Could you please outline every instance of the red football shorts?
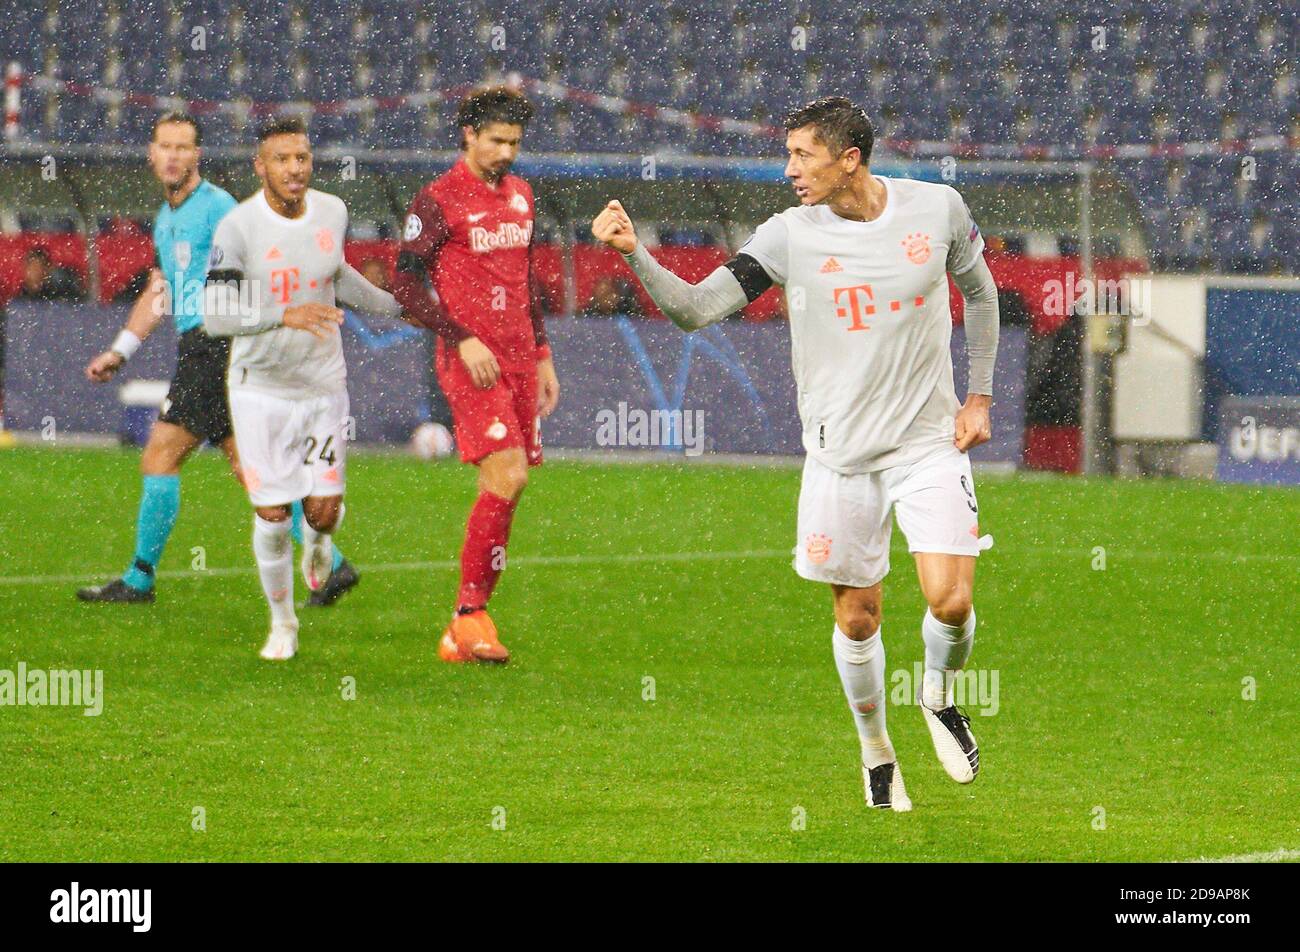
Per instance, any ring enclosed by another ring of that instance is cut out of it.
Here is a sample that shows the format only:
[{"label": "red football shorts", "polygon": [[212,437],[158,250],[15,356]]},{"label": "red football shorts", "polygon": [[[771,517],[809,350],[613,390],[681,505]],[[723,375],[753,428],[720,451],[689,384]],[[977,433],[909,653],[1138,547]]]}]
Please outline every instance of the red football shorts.
[{"label": "red football shorts", "polygon": [[486,390],[476,386],[463,362],[454,350],[439,348],[435,364],[438,379],[452,412],[456,441],[462,461],[475,464],[494,452],[515,447],[524,448],[529,466],[541,465],[542,460],[540,421],[537,410],[538,380],[536,368],[523,372],[503,372],[496,384]]}]

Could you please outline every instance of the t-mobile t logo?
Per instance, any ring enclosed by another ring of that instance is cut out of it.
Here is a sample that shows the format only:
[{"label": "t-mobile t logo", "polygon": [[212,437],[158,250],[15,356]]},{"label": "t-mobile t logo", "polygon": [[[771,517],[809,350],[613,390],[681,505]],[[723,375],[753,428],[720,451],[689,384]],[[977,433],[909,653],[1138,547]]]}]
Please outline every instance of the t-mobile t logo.
[{"label": "t-mobile t logo", "polygon": [[271,278],[271,291],[275,300],[286,305],[300,286],[298,267],[281,269],[274,269],[270,272]]},{"label": "t-mobile t logo", "polygon": [[[869,330],[870,326],[862,318],[876,315],[878,309],[871,284],[861,284],[853,286],[833,288],[833,294],[837,317],[850,318],[850,323],[846,329],[850,331]],[[902,300],[889,300],[880,304],[891,312],[899,312],[903,304]],[[912,297],[911,304],[917,308],[923,307],[925,300],[924,296],[919,295]]]}]

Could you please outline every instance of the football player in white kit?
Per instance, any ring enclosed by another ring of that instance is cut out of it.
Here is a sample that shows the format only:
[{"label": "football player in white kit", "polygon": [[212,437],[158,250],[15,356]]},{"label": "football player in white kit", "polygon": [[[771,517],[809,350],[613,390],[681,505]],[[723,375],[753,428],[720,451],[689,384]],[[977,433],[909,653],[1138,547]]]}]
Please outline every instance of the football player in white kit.
[{"label": "football player in white kit", "polygon": [[343,315],[336,303],[376,316],[401,317],[401,308],[390,294],[372,285],[342,259],[349,214],[341,198],[309,188],[313,160],[306,128],[299,119],[275,119],[259,131],[254,167],[263,187],[222,218],[213,239],[204,297],[204,325],[209,335],[233,338],[227,381],[234,435],[241,456],[245,486],[255,510],[253,548],[271,615],[271,630],[260,656],[268,660],[285,660],[297,653],[298,623],[294,608],[290,505],[302,499],[304,510],[302,571],[309,589],[317,591],[330,575],[333,534],[342,519],[347,439],[351,436],[345,364],[339,330]]},{"label": "football player in white kit", "polygon": [[[735,312],[775,283],[785,288],[806,460],[802,477],[794,567],[800,576],[831,585],[835,619],[833,653],[860,738],[867,803],[901,812],[912,809],[886,728],[885,654],[881,636],[881,581],[888,572],[892,509],[907,539],[928,609],[921,623],[926,665],[917,697],[941,764],[955,782],[970,783],[979,770],[978,749],[967,718],[953,703],[953,678],[970,657],[976,621],[972,601],[976,557],[992,540],[980,536],[971,466],[965,451],[989,439],[992,381],[998,334],[997,288],[982,256],[983,240],[960,195],[947,185],[872,176],[868,167],[874,135],[867,113],[843,97],[829,97],[790,113],[785,120],[789,157],[786,172],[801,203],[763,222],[734,258],[694,285],[660,266],[639,242],[622,204],[612,200],[593,222],[594,236],[620,251],[656,303],[683,330],[696,330]],[[970,384],[964,405],[956,398],[950,349],[949,274],[964,296]]]}]

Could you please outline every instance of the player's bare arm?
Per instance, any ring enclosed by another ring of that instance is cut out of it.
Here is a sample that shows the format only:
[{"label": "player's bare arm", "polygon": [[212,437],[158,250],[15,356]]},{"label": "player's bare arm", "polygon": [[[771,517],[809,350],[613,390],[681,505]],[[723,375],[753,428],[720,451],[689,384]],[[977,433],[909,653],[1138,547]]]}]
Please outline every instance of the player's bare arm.
[{"label": "player's bare arm", "polygon": [[[718,321],[741,309],[770,284],[770,280],[761,275],[761,266],[750,257],[739,255],[695,284],[685,281],[658,263],[637,239],[631,220],[620,202],[612,199],[592,222],[593,237],[623,254],[624,259],[657,306],[679,327],[688,332],[700,329]],[[749,287],[740,278],[752,274],[759,275],[758,283]]]},{"label": "player's bare arm", "polygon": [[157,327],[164,315],[166,295],[165,282],[159,269],[153,268],[150,273],[145,287],[133,305],[125,327],[119,334],[110,348],[94,358],[86,367],[86,375],[90,380],[101,383],[109,381]]},{"label": "player's bare arm", "polygon": [[495,356],[489,348],[477,337],[467,337],[457,345],[457,351],[477,386],[484,389],[492,387],[501,377],[501,368]]},{"label": "player's bare arm", "polygon": [[559,384],[552,358],[546,357],[538,362],[538,413],[544,418],[550,415],[558,405],[559,395]]}]

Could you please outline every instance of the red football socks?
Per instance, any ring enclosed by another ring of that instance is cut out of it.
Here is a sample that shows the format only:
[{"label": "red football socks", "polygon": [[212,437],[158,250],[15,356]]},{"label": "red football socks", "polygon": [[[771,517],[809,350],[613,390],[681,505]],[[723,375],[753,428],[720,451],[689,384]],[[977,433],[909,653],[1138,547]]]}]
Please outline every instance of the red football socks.
[{"label": "red football socks", "polygon": [[471,511],[467,524],[465,541],[461,555],[461,582],[458,605],[460,610],[485,608],[505,564],[506,548],[516,503],[483,490],[478,497]]}]

